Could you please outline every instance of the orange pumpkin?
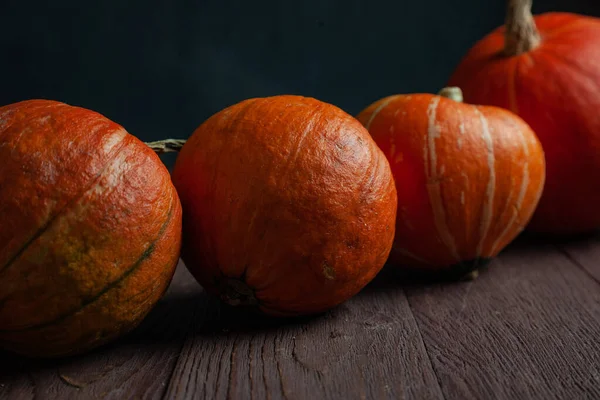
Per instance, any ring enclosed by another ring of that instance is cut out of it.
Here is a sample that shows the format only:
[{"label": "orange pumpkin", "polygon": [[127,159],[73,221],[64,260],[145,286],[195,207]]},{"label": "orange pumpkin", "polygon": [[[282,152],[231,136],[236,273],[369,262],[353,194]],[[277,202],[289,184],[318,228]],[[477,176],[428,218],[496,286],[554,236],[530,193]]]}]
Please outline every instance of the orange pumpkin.
[{"label": "orange pumpkin", "polygon": [[597,114],[600,109],[600,19],[567,13],[549,13],[531,17],[531,0],[510,0],[506,27],[498,28],[474,45],[458,66],[449,83],[462,87],[465,100],[472,103],[492,105],[506,108],[520,115],[535,131],[544,148],[547,164],[547,179],[543,195],[528,228],[533,231],[554,234],[571,234],[582,233],[600,228],[600,185],[596,184],[600,179],[600,119]]},{"label": "orange pumpkin", "polygon": [[49,357],[76,354],[101,345],[133,329],[145,316],[161,296],[172,278],[180,250],[181,222],[181,206],[168,172],[156,154],[117,124],[95,112],[53,101],[32,100],[0,107],[0,256],[0,347],[25,355]]},{"label": "orange pumpkin", "polygon": [[389,160],[398,190],[398,207],[395,242],[390,257],[390,263],[456,276],[467,274],[498,254],[523,228],[535,209],[543,187],[545,174],[543,150],[533,131],[517,116],[501,108],[475,106],[462,103],[460,88],[448,88],[441,92],[443,96],[427,94],[397,95],[384,98],[368,106],[358,116]]},{"label": "orange pumpkin", "polygon": [[173,172],[173,180],[181,199],[184,214],[182,260],[204,288],[229,304],[253,306],[269,315],[286,316],[319,313],[340,304],[358,292],[380,271],[387,258],[393,241],[396,212],[396,191],[389,165],[384,155],[358,121],[335,106],[314,99],[288,95],[250,99],[229,107],[212,116],[197,129],[180,151]]}]

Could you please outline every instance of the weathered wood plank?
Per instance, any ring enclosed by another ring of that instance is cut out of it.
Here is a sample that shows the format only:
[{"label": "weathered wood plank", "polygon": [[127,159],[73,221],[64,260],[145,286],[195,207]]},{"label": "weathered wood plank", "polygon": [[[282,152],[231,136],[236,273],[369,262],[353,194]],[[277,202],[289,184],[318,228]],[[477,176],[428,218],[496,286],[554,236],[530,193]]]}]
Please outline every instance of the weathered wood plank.
[{"label": "weathered wood plank", "polygon": [[366,398],[387,399],[440,399],[442,395],[403,291],[383,274],[354,299],[321,316],[283,321],[248,314],[221,305],[216,301],[205,309],[205,313],[187,340],[167,394],[167,398],[244,399],[362,399]]},{"label": "weathered wood plank", "polygon": [[489,269],[473,282],[409,287],[406,291],[446,399],[508,399],[525,398],[548,399],[600,399],[600,286],[551,244],[524,245],[518,242],[491,264]]},{"label": "weathered wood plank", "polygon": [[203,295],[201,289],[181,263],[168,292],[137,330],[116,343],[81,356],[58,360],[29,360],[2,353],[0,357],[0,398],[15,399],[30,399],[37,398],[50,399],[95,398],[121,399],[132,398],[159,399],[163,397],[181,349],[184,338],[199,302]]},{"label": "weathered wood plank", "polygon": [[[404,285],[387,270],[354,299],[322,316],[281,321],[248,314],[225,306],[205,295],[184,268],[180,268],[168,294],[137,331],[112,346],[105,347],[87,355],[59,361],[30,361],[4,354],[0,354],[0,398],[18,399],[43,398],[251,398],[255,399],[372,398],[457,399],[480,398],[500,399],[527,398],[600,398],[600,287],[587,273],[595,270],[600,244],[591,240],[560,245],[553,243],[519,243],[511,247],[475,281],[450,284]],[[571,262],[567,255],[579,261],[589,272]]]}]

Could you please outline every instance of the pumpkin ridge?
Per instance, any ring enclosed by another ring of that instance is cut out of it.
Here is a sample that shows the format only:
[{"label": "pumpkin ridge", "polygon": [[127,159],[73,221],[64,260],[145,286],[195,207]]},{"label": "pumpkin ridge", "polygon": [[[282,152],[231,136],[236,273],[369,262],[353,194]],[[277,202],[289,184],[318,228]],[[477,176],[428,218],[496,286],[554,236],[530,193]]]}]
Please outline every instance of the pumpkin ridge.
[{"label": "pumpkin ridge", "polygon": [[41,237],[60,216],[63,215],[87,193],[102,177],[104,173],[108,168],[117,158],[126,145],[125,142],[128,135],[124,135],[119,144],[119,146],[109,158],[105,164],[91,180],[83,188],[83,189],[72,198],[61,208],[42,225],[23,245],[8,261],[4,266],[0,267],[0,274],[12,266],[16,260],[21,256],[34,241]]},{"label": "pumpkin ridge", "polygon": [[553,57],[561,62],[561,64],[573,70],[575,70],[583,76],[595,86],[599,93],[600,91],[600,84],[595,77],[590,76],[589,72],[576,64],[567,59],[561,54],[557,52],[553,51],[552,52],[549,48],[545,48],[544,51],[545,55],[548,56]]},{"label": "pumpkin ridge", "polygon": [[375,119],[380,112],[385,108],[393,101],[398,98],[400,98],[400,95],[395,95],[391,96],[388,96],[388,97],[381,100],[381,104],[377,105],[373,111],[372,111],[371,115],[368,120],[365,124],[365,128],[368,130]]},{"label": "pumpkin ridge", "polygon": [[[232,105],[226,109],[235,111],[233,118],[230,118],[225,128],[220,128],[220,133],[229,132],[235,132],[237,128],[243,121],[245,116],[251,111],[253,107],[260,107],[259,97],[245,100],[237,105]],[[207,192],[214,193],[216,189],[217,181],[217,174],[213,174],[210,185],[207,185]],[[216,116],[214,115],[205,122],[215,124],[219,123],[223,120],[223,116]],[[225,139],[223,140],[218,148],[214,150],[216,154],[222,154],[226,145]],[[205,238],[212,252],[216,252],[216,244],[207,237]],[[221,163],[223,157],[216,157],[215,170],[220,170]],[[192,138],[187,141],[192,141],[194,147],[198,147],[199,140],[195,140],[196,136],[192,134]],[[209,224],[213,226],[217,225],[216,220],[216,215],[213,214]],[[188,151],[192,151],[193,147],[188,146]],[[210,206],[215,207],[212,203]],[[235,108],[239,106],[239,110]]]},{"label": "pumpkin ridge", "polygon": [[358,181],[358,186],[362,188],[368,188],[370,192],[362,192],[360,200],[365,201],[367,196],[371,195],[370,189],[373,189],[373,185],[378,176],[381,166],[385,167],[385,164],[381,165],[382,163],[381,157],[377,162],[373,162],[373,154],[369,153],[369,159],[368,166],[364,170],[363,176]]},{"label": "pumpkin ridge", "polygon": [[[542,42],[549,39],[552,39],[563,34],[563,33],[571,31],[579,25],[587,24],[589,21],[582,19],[578,18],[570,21],[565,24],[559,28],[545,32],[545,33],[540,32],[542,40]],[[539,16],[546,16],[549,14],[555,14],[553,13],[547,13]],[[538,25],[539,23],[537,20],[536,22]],[[542,48],[540,45],[540,49]],[[536,19],[538,18],[534,17]],[[536,50],[539,51],[539,49]]]},{"label": "pumpkin ridge", "polygon": [[103,289],[93,297],[83,302],[81,306],[75,310],[69,311],[61,315],[50,321],[31,326],[16,329],[0,330],[0,333],[7,333],[22,332],[45,328],[63,321],[73,315],[81,311],[98,300],[104,295],[124,281],[140,268],[144,261],[150,258],[155,248],[156,244],[162,237],[170,224],[174,211],[173,206],[174,202],[172,193],[171,195],[171,201],[168,214],[156,237],[144,251],[135,263],[129,268],[118,278],[114,281],[110,283]]},{"label": "pumpkin ridge", "polygon": [[285,165],[282,169],[286,170],[286,173],[282,174],[279,178],[280,181],[286,181],[290,172],[295,166],[298,161],[298,157],[301,152],[306,139],[314,130],[315,125],[317,125],[317,121],[315,121],[321,113],[321,109],[319,107],[315,107],[310,114],[306,115],[303,120],[307,122],[303,128],[303,132],[300,132],[296,141],[286,161],[285,160]]},{"label": "pumpkin ridge", "polygon": [[486,198],[482,203],[482,217],[480,229],[480,240],[476,251],[477,257],[481,257],[483,250],[490,228],[493,216],[493,208],[496,186],[496,163],[493,139],[489,127],[489,122],[482,112],[478,108],[474,108],[480,120],[482,129],[482,136],[487,149],[487,164],[489,171],[488,181],[486,187]]},{"label": "pumpkin ridge", "polygon": [[[169,263],[161,274],[151,282],[152,287],[148,287],[137,293],[122,300],[120,304],[126,304],[140,296],[146,295],[146,301],[157,291],[160,285],[155,285],[169,275],[168,268],[171,264]],[[139,323],[151,310],[147,308],[146,303],[138,305],[138,308],[131,308],[132,314],[138,316],[134,319],[139,322],[131,328],[125,329],[122,333],[126,333],[136,328]],[[65,356],[74,355],[81,353],[82,349],[76,349],[68,353],[62,354]],[[8,343],[19,343],[1,338],[5,349]],[[104,339],[110,338],[111,335],[107,335],[100,343],[102,344],[108,342]],[[16,331],[0,331],[0,333],[11,333]],[[39,328],[42,329],[53,324],[47,324]],[[54,357],[59,354],[49,354],[49,357]],[[167,283],[163,292],[170,287]],[[61,319],[55,322],[59,323],[65,319]],[[64,317],[68,318],[74,314]],[[170,281],[172,280],[172,276]]]},{"label": "pumpkin ridge", "polygon": [[[494,254],[499,246],[503,241],[506,235],[513,230],[518,229],[515,224],[519,225],[519,206],[512,203],[515,194],[513,190],[514,178],[511,182],[511,187],[506,197],[501,211],[496,214],[490,226],[497,226],[503,222],[508,214],[508,223],[505,223],[502,231],[495,236],[495,239],[488,243],[488,254]],[[529,167],[526,163],[523,171],[522,183],[516,196],[518,204],[522,204],[522,202],[526,193],[529,177]]]},{"label": "pumpkin ridge", "polygon": [[426,180],[426,188],[432,211],[438,237],[447,249],[450,256],[458,261],[460,257],[455,238],[448,226],[446,204],[443,202],[440,181],[440,173],[437,166],[437,160],[436,139],[442,138],[442,132],[437,124],[438,120],[437,113],[440,102],[447,99],[440,96],[433,96],[429,102],[426,110],[427,124],[426,138],[424,140],[424,169]]},{"label": "pumpkin ridge", "polygon": [[513,62],[514,66],[512,69],[512,73],[508,74],[508,82],[507,86],[508,90],[508,96],[509,106],[511,111],[518,114],[519,106],[518,107],[516,88],[516,84],[519,67],[521,58],[518,58]]},{"label": "pumpkin ridge", "polygon": [[[156,284],[162,281],[170,275],[171,275],[169,269],[172,265],[171,260],[167,265],[166,263],[163,270],[156,278],[152,280],[148,286],[141,291],[130,296],[122,300],[121,304],[126,304],[142,295],[147,295],[146,300],[153,294],[155,293],[160,286]],[[169,280],[169,284],[165,285],[165,292],[171,284],[172,276]],[[145,308],[141,304],[135,311],[141,308]]]},{"label": "pumpkin ridge", "polygon": [[511,178],[511,188],[509,192],[504,209],[502,211],[497,217],[493,224],[498,224],[509,211],[511,207],[512,214],[509,219],[509,221],[491,245],[489,251],[489,255],[494,255],[502,242],[504,241],[507,234],[512,230],[521,230],[521,220],[520,213],[530,182],[530,169],[529,160],[530,156],[529,145],[525,136],[524,136],[522,132],[519,135],[525,158],[523,165],[520,187],[516,199],[516,204],[509,205],[513,196],[514,174]]}]

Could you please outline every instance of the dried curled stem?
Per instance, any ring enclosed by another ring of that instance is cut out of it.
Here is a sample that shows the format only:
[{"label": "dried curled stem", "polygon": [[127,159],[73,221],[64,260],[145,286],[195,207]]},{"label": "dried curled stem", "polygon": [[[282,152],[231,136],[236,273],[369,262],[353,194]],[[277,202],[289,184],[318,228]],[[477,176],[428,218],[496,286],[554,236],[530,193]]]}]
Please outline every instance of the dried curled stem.
[{"label": "dried curled stem", "polygon": [[158,154],[161,154],[180,151],[183,146],[186,142],[186,140],[178,139],[166,139],[164,140],[144,143],[149,147]]},{"label": "dried curled stem", "polygon": [[531,50],[537,47],[540,43],[541,39],[531,11],[532,5],[532,0],[508,0],[506,20],[505,43],[504,53],[508,56],[515,56]]}]

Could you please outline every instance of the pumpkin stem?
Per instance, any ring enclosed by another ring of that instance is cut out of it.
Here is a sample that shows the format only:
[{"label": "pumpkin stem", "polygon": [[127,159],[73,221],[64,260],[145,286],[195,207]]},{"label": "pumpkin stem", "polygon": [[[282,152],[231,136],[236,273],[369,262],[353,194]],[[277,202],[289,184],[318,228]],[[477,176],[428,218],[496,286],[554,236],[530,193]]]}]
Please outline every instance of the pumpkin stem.
[{"label": "pumpkin stem", "polygon": [[506,20],[505,41],[504,53],[508,56],[515,56],[531,50],[535,48],[539,45],[541,39],[534,20],[531,10],[533,0],[508,0]]},{"label": "pumpkin stem", "polygon": [[146,142],[145,144],[158,154],[162,154],[172,152],[178,152],[183,146],[186,142],[186,140],[174,139],[165,139],[165,140],[150,142]]},{"label": "pumpkin stem", "polygon": [[254,294],[254,290],[249,287],[243,280],[230,278],[221,283],[221,299],[226,303],[232,306],[255,306],[259,304]]},{"label": "pumpkin stem", "polygon": [[458,102],[463,102],[463,95],[462,90],[458,87],[445,87],[438,92],[438,95],[455,101]]},{"label": "pumpkin stem", "polygon": [[463,278],[463,279],[467,281],[471,281],[476,279],[478,278],[480,274],[479,270],[475,269],[466,274]]}]

